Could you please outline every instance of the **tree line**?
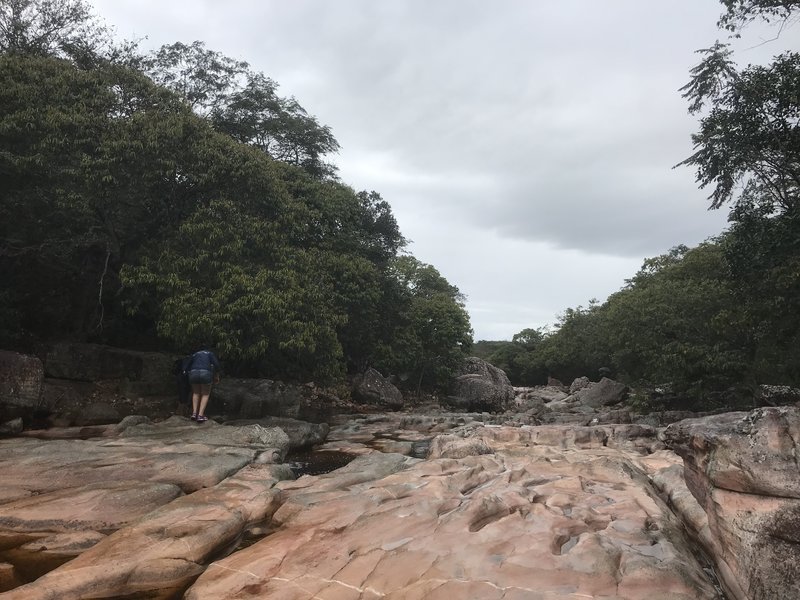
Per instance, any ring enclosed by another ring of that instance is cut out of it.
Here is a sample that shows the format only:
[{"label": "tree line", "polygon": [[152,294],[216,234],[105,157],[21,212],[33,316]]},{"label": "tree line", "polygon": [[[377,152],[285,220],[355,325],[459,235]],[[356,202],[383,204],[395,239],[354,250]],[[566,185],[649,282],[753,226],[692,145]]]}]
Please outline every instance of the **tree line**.
[{"label": "tree line", "polygon": [[294,99],[279,96],[277,83],[243,63],[206,48],[202,42],[170,44],[146,55],[133,43],[117,43],[83,0],[0,0],[0,240],[0,347],[31,352],[42,341],[60,339],[91,341],[130,347],[186,351],[201,343],[215,346],[233,372],[286,379],[332,381],[370,366],[396,374],[416,388],[441,385],[471,346],[472,334],[462,295],[435,268],[411,256],[388,203],[375,191],[356,191],[340,180],[330,157],[340,148],[332,133]]},{"label": "tree line", "polygon": [[[663,255],[645,260],[640,270],[604,302],[567,309],[553,328],[524,329],[509,342],[478,342],[474,351],[504,369],[518,386],[541,384],[551,375],[567,382],[578,376],[597,377],[599,368],[611,369],[618,378],[641,385],[674,389],[693,398],[697,406],[710,406],[719,395],[751,397],[759,384],[800,385],[800,102],[800,54],[793,51],[778,54],[768,65],[737,66],[729,43],[718,43],[698,52],[703,60],[690,71],[690,82],[680,90],[689,103],[689,112],[699,116],[699,129],[692,137],[694,152],[677,166],[694,168],[699,186],[710,190],[710,209],[729,207],[729,229],[692,249],[679,245]],[[725,10],[717,25],[735,36],[752,21],[761,20],[783,27],[796,23],[800,1],[721,0]]]}]

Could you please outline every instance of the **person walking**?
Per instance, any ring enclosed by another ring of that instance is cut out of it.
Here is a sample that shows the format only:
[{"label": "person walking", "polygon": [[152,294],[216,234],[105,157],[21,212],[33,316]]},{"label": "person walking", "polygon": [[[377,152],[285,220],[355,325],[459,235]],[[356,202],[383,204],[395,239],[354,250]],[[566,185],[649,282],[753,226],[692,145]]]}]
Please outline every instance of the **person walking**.
[{"label": "person walking", "polygon": [[204,413],[208,403],[213,383],[219,383],[221,365],[216,355],[210,350],[204,348],[193,354],[189,368],[188,377],[192,390],[192,412],[191,419],[201,423],[208,420]]}]

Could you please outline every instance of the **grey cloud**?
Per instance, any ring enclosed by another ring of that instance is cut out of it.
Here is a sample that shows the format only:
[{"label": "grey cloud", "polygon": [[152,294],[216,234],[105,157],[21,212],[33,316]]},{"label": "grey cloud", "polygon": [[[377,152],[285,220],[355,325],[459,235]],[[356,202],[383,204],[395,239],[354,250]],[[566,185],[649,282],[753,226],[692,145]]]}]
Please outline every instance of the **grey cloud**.
[{"label": "grey cloud", "polygon": [[[549,2],[465,0],[230,0],[224,3],[213,0],[95,0],[97,8],[126,37],[149,35],[146,45],[201,39],[211,48],[244,60],[279,82],[283,94],[296,96],[304,107],[332,129],[343,148],[337,161],[343,181],[359,189],[374,189],[390,202],[415,255],[433,264],[467,295],[477,337],[508,337],[524,327],[542,325],[564,309],[616,291],[646,257],[658,254],[679,243],[694,244],[724,229],[725,211],[707,212],[706,192],[697,190],[691,170],[670,168],[691,153],[690,135],[697,125],[677,89],[688,80],[688,69],[699,61],[694,51],[723,37],[714,25],[723,7],[717,1],[563,0]],[[737,45],[740,62],[759,62],[800,42],[800,26],[782,32],[780,42],[756,46],[775,32],[754,28]]]}]

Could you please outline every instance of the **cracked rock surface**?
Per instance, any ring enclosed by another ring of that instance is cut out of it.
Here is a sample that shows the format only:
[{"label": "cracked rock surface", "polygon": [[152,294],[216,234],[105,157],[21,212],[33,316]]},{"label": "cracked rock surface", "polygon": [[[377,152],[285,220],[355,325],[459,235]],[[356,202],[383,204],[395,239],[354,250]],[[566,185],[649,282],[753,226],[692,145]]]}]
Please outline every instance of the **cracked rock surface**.
[{"label": "cracked rock surface", "polygon": [[798,598],[797,475],[799,409],[761,409],[757,411],[682,421],[665,430],[638,424],[508,426],[506,417],[481,414],[381,415],[343,417],[334,423],[320,451],[348,452],[355,458],[345,466],[325,474],[295,478],[283,461],[292,438],[281,430],[256,424],[199,426],[179,417],[155,424],[133,418],[115,426],[50,431],[0,441],[0,600],[24,600],[108,598],[334,600],[403,599],[543,600],[601,598],[608,600],[719,600],[723,597],[697,547],[710,554],[729,600]]},{"label": "cracked rock surface", "polygon": [[708,548],[715,559],[730,596],[737,599],[768,600],[775,598],[800,598],[800,410],[793,407],[767,407],[748,412],[735,412],[697,419],[688,419],[667,427],[663,436],[667,444],[683,458],[685,482],[708,517]]}]

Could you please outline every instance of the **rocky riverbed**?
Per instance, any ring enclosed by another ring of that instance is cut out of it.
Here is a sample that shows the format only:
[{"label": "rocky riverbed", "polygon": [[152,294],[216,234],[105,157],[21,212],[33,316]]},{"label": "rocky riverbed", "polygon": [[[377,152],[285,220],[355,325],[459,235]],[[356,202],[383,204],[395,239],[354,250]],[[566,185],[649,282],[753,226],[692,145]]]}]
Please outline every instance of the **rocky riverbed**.
[{"label": "rocky riverbed", "polygon": [[[453,598],[550,600],[587,598],[668,600],[800,598],[800,497],[797,442],[800,438],[800,410],[792,406],[684,420],[666,428],[634,423],[526,425],[502,415],[393,413],[337,417],[329,427],[287,420],[198,425],[180,416],[157,422],[132,416],[115,425],[30,431],[0,441],[0,587],[2,599],[138,598],[419,599]],[[345,453],[354,459],[333,472],[296,477],[287,455],[314,443],[318,453]]]}]

